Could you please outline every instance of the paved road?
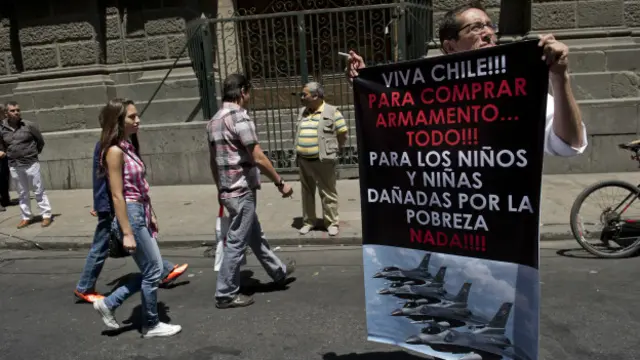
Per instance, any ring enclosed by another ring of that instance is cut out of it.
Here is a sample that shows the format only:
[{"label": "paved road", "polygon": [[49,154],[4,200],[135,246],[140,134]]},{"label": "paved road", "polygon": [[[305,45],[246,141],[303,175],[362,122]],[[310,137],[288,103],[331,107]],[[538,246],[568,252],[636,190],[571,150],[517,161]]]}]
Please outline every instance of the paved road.
[{"label": "paved road", "polygon": [[[254,287],[257,304],[245,309],[219,310],[213,307],[214,277],[211,258],[202,257],[203,249],[166,250],[165,256],[176,262],[189,261],[190,276],[185,275],[180,286],[160,291],[161,317],[183,325],[184,332],[175,338],[143,340],[135,329],[117,335],[106,333],[103,325],[89,304],[75,304],[71,293],[84,261],[84,252],[53,252],[7,251],[0,253],[0,359],[71,360],[75,359],[186,360],[282,360],[417,360],[421,359],[394,347],[366,342],[361,248],[297,248],[281,250],[280,255],[298,260],[297,280],[285,291],[271,292],[263,287]],[[559,256],[557,250],[576,248],[574,241],[543,243],[542,260],[542,277],[541,360],[570,359],[633,359],[639,346],[640,311],[637,305],[640,287],[637,283],[640,263],[637,259],[617,260],[593,260],[581,251],[569,251],[573,257]],[[136,269],[131,260],[109,259],[99,285],[103,291],[111,287],[106,284]],[[136,294],[116,314],[121,324],[129,318],[137,319],[140,298]],[[251,255],[247,269],[255,271],[254,279],[266,281],[266,277]]]}]

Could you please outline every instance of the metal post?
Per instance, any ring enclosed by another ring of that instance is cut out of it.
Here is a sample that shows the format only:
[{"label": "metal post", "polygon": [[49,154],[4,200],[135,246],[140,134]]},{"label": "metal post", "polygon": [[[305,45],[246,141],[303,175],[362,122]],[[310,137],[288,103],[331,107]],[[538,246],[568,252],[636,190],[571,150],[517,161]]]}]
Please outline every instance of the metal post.
[{"label": "metal post", "polygon": [[300,73],[302,81],[302,85],[308,83],[308,68],[307,61],[306,38],[305,23],[304,14],[300,13],[297,15],[298,31],[299,44],[300,68]]},{"label": "metal post", "polygon": [[[211,31],[212,26],[210,22],[207,22],[201,26],[202,34],[201,40],[202,42],[203,57],[205,72],[204,80],[205,84],[204,86],[207,96],[205,104],[205,99],[202,99],[203,103],[202,102],[203,113],[205,120],[210,119],[218,110],[218,104],[216,96],[216,90],[215,77],[213,65],[214,60],[213,57],[213,47],[212,43],[213,37]],[[207,111],[204,111],[206,106]]]},{"label": "metal post", "polygon": [[500,5],[499,32],[501,36],[515,37],[523,36],[531,31],[531,0],[502,0]]},{"label": "metal post", "polygon": [[397,13],[398,28],[399,52],[399,61],[407,60],[407,40],[406,23],[407,19],[406,12],[406,5],[405,0],[399,0],[398,15]]}]

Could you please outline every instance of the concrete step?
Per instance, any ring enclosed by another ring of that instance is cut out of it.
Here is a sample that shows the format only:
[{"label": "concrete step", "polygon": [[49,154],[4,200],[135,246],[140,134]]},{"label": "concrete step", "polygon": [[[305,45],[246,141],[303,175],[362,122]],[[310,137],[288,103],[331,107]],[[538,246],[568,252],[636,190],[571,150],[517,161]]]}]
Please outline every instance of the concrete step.
[{"label": "concrete step", "polygon": [[118,96],[131,99],[138,103],[147,102],[152,96],[156,90],[160,87],[154,99],[154,102],[163,100],[179,98],[200,98],[197,79],[195,77],[188,79],[169,80],[160,86],[162,80],[146,82],[119,85],[115,87]]},{"label": "concrete step", "polygon": [[613,135],[622,133],[629,134],[633,134],[637,133],[640,125],[640,97],[632,97],[634,98],[612,99],[601,99],[583,100],[578,102],[584,121],[590,136],[605,135]]},{"label": "concrete step", "polygon": [[569,67],[572,75],[596,72],[603,72],[638,71],[640,68],[640,49],[637,44],[633,47],[629,48],[607,48],[601,45],[597,44],[589,47],[585,47],[578,51],[572,50],[569,57],[570,61]]},{"label": "concrete step", "polygon": [[636,98],[640,96],[640,75],[631,71],[623,72],[602,71],[604,72],[580,73],[572,75],[572,82],[571,80],[572,89],[577,100],[605,99],[614,98]]}]

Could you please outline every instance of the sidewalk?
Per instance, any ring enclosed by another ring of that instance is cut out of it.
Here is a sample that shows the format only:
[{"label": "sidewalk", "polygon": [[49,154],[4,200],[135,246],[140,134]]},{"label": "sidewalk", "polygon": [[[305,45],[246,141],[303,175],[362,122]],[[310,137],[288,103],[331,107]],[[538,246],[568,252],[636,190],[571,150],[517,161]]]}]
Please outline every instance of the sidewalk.
[{"label": "sidewalk", "polygon": [[[19,230],[15,227],[20,219],[18,205],[8,207],[6,212],[0,213],[0,248],[20,248],[67,249],[88,248],[92,241],[97,219],[89,214],[92,204],[91,189],[83,190],[70,190],[48,191],[54,214],[54,221],[49,228],[43,228],[37,223]],[[297,229],[300,225],[301,204],[299,183],[293,183],[294,195],[292,199],[283,199],[272,185],[266,184],[258,194],[258,211],[265,234],[273,246],[284,245],[352,245],[361,243],[360,201],[358,180],[339,180],[338,185],[340,200],[341,233],[335,238],[330,238],[325,231],[315,231],[303,236],[298,235]],[[214,185],[191,185],[187,186],[156,186],[151,188],[154,207],[159,220],[160,234],[159,239],[162,247],[190,247],[212,245],[215,241],[215,218],[217,214],[216,190]],[[614,179],[625,180],[635,184],[640,183],[640,172],[619,173],[560,175],[545,175],[543,182],[541,228],[541,239],[546,241],[572,238],[569,226],[569,213],[575,197],[588,185],[601,180]],[[32,210],[38,214],[37,204],[32,198]],[[322,215],[319,198],[317,202],[317,215]]]}]

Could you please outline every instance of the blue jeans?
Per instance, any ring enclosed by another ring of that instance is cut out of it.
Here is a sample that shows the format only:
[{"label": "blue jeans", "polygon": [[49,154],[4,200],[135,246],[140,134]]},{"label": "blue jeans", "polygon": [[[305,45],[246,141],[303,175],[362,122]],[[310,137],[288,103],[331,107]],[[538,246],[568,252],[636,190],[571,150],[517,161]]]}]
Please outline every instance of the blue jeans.
[{"label": "blue jeans", "polygon": [[271,249],[269,244],[263,233],[256,211],[256,191],[254,190],[240,196],[227,199],[222,199],[222,203],[229,213],[230,221],[222,263],[218,272],[215,296],[217,301],[229,300],[236,296],[240,289],[240,267],[248,245],[251,249],[267,273],[275,282],[286,276],[286,267]]},{"label": "blue jeans", "polygon": [[97,279],[100,274],[108,254],[108,250],[112,217],[109,212],[98,212],[98,221],[94,235],[92,246],[87,256],[84,268],[79,281],[77,285],[76,290],[82,294],[94,289]]},{"label": "blue jeans", "polygon": [[[91,290],[95,289],[96,282],[102,270],[105,261],[108,255],[108,248],[110,236],[110,229],[114,219],[109,212],[98,212],[98,221],[94,235],[92,246],[87,256],[84,268],[77,285],[76,290],[81,293],[85,293]],[[162,279],[166,278],[173,268],[175,264],[163,259],[163,268]]]},{"label": "blue jeans", "polygon": [[108,308],[113,310],[120,306],[123,302],[137,291],[141,291],[142,303],[142,326],[149,328],[155,326],[159,321],[157,306],[157,290],[162,277],[163,261],[156,240],[151,237],[150,232],[146,224],[145,212],[142,204],[138,203],[127,203],[127,215],[132,228],[136,244],[136,250],[131,256],[134,260],[142,273],[137,274],[126,284],[118,288],[111,294],[105,298],[105,303]]}]

